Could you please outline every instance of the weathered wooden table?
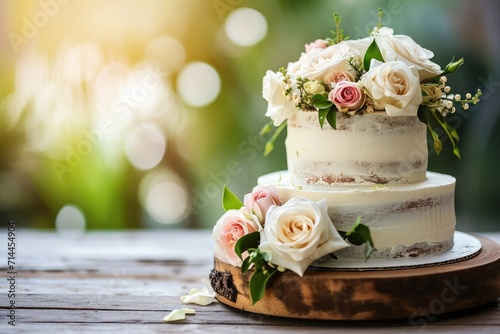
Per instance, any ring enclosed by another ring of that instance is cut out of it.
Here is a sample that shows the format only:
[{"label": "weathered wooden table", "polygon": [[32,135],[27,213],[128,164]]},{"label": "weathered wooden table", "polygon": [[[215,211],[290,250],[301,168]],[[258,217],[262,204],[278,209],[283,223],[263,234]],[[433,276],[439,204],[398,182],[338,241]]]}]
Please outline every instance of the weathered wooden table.
[{"label": "weathered wooden table", "polygon": [[[190,288],[202,288],[201,277],[207,277],[213,266],[213,246],[209,230],[155,230],[131,232],[90,232],[84,235],[72,235],[22,229],[15,232],[15,264],[8,266],[8,238],[5,232],[1,234],[0,266],[4,274],[0,282],[0,333],[249,333],[257,332],[274,333],[405,333],[500,333],[500,298],[493,303],[456,314],[439,315],[421,319],[417,322],[409,319],[364,322],[348,321],[310,321],[265,316],[236,310],[218,302],[207,306],[185,305],[180,300],[180,296],[187,295]],[[184,307],[192,307],[197,311],[182,321],[165,323],[161,320],[172,310]],[[500,233],[489,233],[483,235],[500,242]],[[9,325],[11,320],[14,309],[15,326]],[[9,307],[13,300],[16,309]]]}]

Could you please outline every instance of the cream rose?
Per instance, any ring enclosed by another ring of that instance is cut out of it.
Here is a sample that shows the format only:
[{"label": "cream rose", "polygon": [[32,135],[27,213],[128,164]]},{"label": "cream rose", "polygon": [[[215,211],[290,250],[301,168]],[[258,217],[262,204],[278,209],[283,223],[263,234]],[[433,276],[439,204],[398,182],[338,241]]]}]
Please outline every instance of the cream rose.
[{"label": "cream rose", "polygon": [[402,61],[409,66],[413,65],[417,68],[420,82],[424,80],[435,76],[442,72],[440,66],[430,60],[434,56],[433,52],[422,47],[414,41],[411,37],[404,35],[393,35],[393,29],[383,27],[378,30],[375,39],[383,57],[384,61]]},{"label": "cream rose", "polygon": [[439,85],[440,84],[422,84],[421,86],[421,90],[426,93],[426,96],[423,96],[423,101],[427,104],[435,103],[439,101],[443,95],[444,94]]},{"label": "cream rose", "polygon": [[309,265],[315,260],[327,254],[349,246],[342,238],[335,228],[327,212],[327,204],[325,199],[315,202],[305,198],[296,197],[291,199],[282,206],[272,206],[266,216],[266,227],[260,232],[261,242],[259,248],[262,252],[271,253],[271,263],[289,269],[302,276]]},{"label": "cream rose", "polygon": [[295,106],[295,104],[291,98],[289,99],[283,94],[287,87],[285,83],[283,74],[279,72],[278,73],[268,70],[263,79],[263,89],[262,93],[263,97],[268,103],[267,111],[265,115],[269,117],[274,121],[274,125],[278,126],[288,118],[295,114],[298,110]]},{"label": "cream rose", "polygon": [[281,200],[275,187],[271,185],[263,185],[261,186],[257,186],[253,188],[252,192],[244,196],[244,204],[247,209],[256,216],[261,224],[265,224],[265,219],[267,212],[272,205],[281,205]]},{"label": "cream rose", "polygon": [[389,116],[416,116],[419,106],[422,102],[422,95],[417,71],[414,66],[408,67],[404,62],[398,61],[394,61],[383,63],[372,59],[370,70],[361,77],[359,84],[363,87],[365,92],[373,101],[375,110],[385,110]]},{"label": "cream rose", "polygon": [[[243,236],[249,233],[263,230],[256,216],[249,213],[247,209],[244,207],[239,210],[227,210],[224,214],[217,222],[213,229],[212,237],[215,242],[215,255],[217,258],[234,266],[241,266],[242,261],[235,252],[234,247],[237,241]],[[242,257],[244,258],[249,254],[245,252]]]},{"label": "cream rose", "polygon": [[323,78],[323,80],[329,87],[333,87],[335,83],[341,82],[342,81],[346,81],[355,82],[355,79],[353,75],[348,71],[335,71],[331,72]]}]

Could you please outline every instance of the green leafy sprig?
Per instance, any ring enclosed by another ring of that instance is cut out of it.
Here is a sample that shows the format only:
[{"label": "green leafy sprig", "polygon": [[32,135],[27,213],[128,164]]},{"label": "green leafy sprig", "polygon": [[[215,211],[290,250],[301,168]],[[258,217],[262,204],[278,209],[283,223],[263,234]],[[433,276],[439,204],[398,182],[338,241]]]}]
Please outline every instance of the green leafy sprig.
[{"label": "green leafy sprig", "polygon": [[328,98],[321,94],[317,94],[312,96],[312,100],[313,104],[318,111],[318,116],[320,127],[322,128],[326,120],[330,125],[333,129],[336,129],[336,116],[337,108],[333,102],[328,99]]},{"label": "green leafy sprig", "polygon": [[374,35],[383,25],[382,21],[383,17],[385,14],[382,9],[383,8],[378,8],[377,17],[378,15],[378,20],[377,25],[374,29],[370,29],[369,32],[370,35]]},{"label": "green leafy sprig", "polygon": [[[243,261],[241,271],[242,273],[246,273],[249,269],[253,267],[254,271],[249,281],[249,287],[251,299],[253,304],[260,300],[264,295],[266,286],[271,277],[278,271],[278,267],[274,266],[270,264],[271,258],[271,254],[259,250],[258,246],[260,242],[260,232],[252,232],[241,237],[235,244],[235,252]],[[248,251],[248,256],[243,260],[243,254]]]},{"label": "green leafy sprig", "polygon": [[[274,148],[274,143],[286,126],[287,124],[286,119],[274,132],[270,139],[266,142],[263,155],[267,156],[271,153]],[[269,132],[273,129],[273,121],[271,121],[265,125],[264,126],[260,131],[260,135],[264,135]]]},{"label": "green leafy sprig", "polygon": [[332,37],[326,39],[326,43],[327,45],[331,45],[339,43],[350,38],[349,36],[345,36],[344,34],[344,30],[340,27],[342,22],[343,18],[340,16],[336,12],[332,14],[334,19],[335,25],[335,30],[331,30]]},{"label": "green leafy sprig", "polygon": [[365,225],[361,223],[361,216],[358,216],[355,222],[349,231],[345,232],[340,230],[339,233],[343,238],[352,244],[357,246],[366,245],[365,258],[365,262],[370,257],[374,250],[376,250],[373,242],[369,228]]}]

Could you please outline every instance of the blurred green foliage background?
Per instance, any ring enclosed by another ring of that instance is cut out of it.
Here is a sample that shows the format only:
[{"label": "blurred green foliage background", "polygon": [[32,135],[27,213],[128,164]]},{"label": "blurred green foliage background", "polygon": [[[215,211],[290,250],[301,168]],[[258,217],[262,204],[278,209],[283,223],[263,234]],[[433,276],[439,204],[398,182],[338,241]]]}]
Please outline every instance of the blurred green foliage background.
[{"label": "blurred green foliage background", "polygon": [[298,58],[306,43],[329,36],[333,25],[332,13],[337,12],[344,18],[343,29],[352,39],[365,37],[376,22],[377,8],[384,8],[384,24],[394,29],[396,33],[409,35],[422,46],[435,52],[434,61],[444,66],[454,57],[465,57],[465,65],[449,79],[454,92],[473,92],[480,87],[484,94],[480,105],[453,115],[449,122],[459,130],[462,160],[455,158],[443,138],[444,150],[439,157],[431,153],[428,169],[457,177],[456,204],[459,231],[500,231],[500,205],[497,193],[500,183],[500,69],[500,25],[496,16],[500,11],[500,3],[494,0],[344,1],[296,0],[195,0],[101,1],[51,0],[29,1],[1,0],[0,5],[0,67],[0,215],[3,221],[15,218],[19,226],[40,228],[73,227],[88,229],[135,228],[188,228],[211,227],[222,213],[221,201],[222,185],[226,184],[239,196],[251,190],[259,175],[286,168],[283,139],[278,141],[273,153],[265,159],[262,155],[265,140],[258,136],[259,129],[269,120],[265,117],[266,103],[261,96],[261,82],[266,70],[275,70]]}]

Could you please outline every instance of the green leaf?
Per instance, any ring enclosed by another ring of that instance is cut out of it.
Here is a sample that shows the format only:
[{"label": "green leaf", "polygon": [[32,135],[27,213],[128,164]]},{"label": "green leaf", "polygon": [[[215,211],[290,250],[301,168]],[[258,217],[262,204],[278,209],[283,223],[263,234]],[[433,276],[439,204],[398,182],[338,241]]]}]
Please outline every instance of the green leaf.
[{"label": "green leaf", "polygon": [[272,136],[268,141],[265,146],[264,152],[264,156],[266,156],[270,154],[274,147],[274,143],[284,128],[286,127],[287,123],[285,120],[284,122],[280,124],[278,128],[277,128]]},{"label": "green leaf", "polygon": [[[421,105],[420,107],[419,105],[419,113],[423,114],[426,123],[430,134],[431,134],[433,141],[434,151],[439,155],[442,149],[442,143],[437,133],[432,127],[430,121],[429,113],[431,112],[429,108],[425,106]],[[431,111],[434,112],[436,111]]]},{"label": "green leaf", "polygon": [[459,137],[458,134],[455,129],[450,126],[443,117],[434,110],[431,110],[431,114],[432,113],[434,117],[443,129],[449,138],[453,148],[453,152],[459,159],[461,158],[459,149],[455,141],[459,141]]},{"label": "green leaf", "polygon": [[323,126],[329,111],[329,109],[319,109],[318,112],[318,117],[321,129]]},{"label": "green leaf", "polygon": [[371,60],[374,59],[384,62],[384,60],[381,53],[379,48],[375,40],[376,39],[374,39],[368,48],[366,52],[364,57],[363,64],[365,71],[368,71],[370,66]]},{"label": "green leaf", "polygon": [[365,225],[363,224],[359,224],[356,229],[355,234],[361,237],[364,241],[364,243],[368,243],[372,245],[372,247],[374,247],[373,242],[369,228]]},{"label": "green leaf", "polygon": [[232,209],[239,210],[242,206],[243,208],[243,204],[234,193],[232,193],[225,185],[224,187],[222,203],[223,208],[227,211]]},{"label": "green leaf", "polygon": [[332,107],[333,102],[331,101],[326,97],[322,94],[316,94],[311,97],[311,99],[313,104],[316,108],[321,109],[326,109],[330,108],[331,105]]},{"label": "green leaf", "polygon": [[365,258],[366,261],[372,253],[375,248],[371,235],[369,228],[365,225],[360,223],[361,221],[361,215],[357,219],[351,228],[348,232],[339,233],[343,238],[348,240],[351,244],[359,246],[364,244],[366,245]]},{"label": "green leaf", "polygon": [[455,128],[452,127],[448,124],[450,123],[445,122],[445,124],[447,128],[450,133],[451,136],[458,142],[460,139],[458,133]]},{"label": "green leaf", "polygon": [[366,242],[365,257],[365,261],[370,257],[372,253],[375,249],[376,248],[374,248],[372,243],[368,242],[367,244]]},{"label": "green leaf", "polygon": [[429,123],[428,124],[428,128],[431,135],[433,139],[434,149],[435,153],[439,155],[442,149],[442,143],[438,135],[431,127]]},{"label": "green leaf", "polygon": [[265,266],[267,270],[263,271],[262,268],[256,268],[255,272],[252,276],[249,283],[249,287],[252,301],[253,305],[260,300],[264,296],[267,283],[272,276],[276,273],[277,269],[268,270],[272,268]]},{"label": "green leaf", "polygon": [[329,111],[326,116],[326,119],[330,125],[333,129],[336,129],[336,119],[337,109],[335,105],[333,103]]},{"label": "green leaf", "polygon": [[[333,102],[328,99],[328,98],[321,94],[316,94],[311,97],[313,105],[318,109],[318,117],[321,129],[323,127],[325,120],[327,120],[332,107],[334,107],[334,106]],[[332,123],[335,124],[335,122]]]},{"label": "green leaf", "polygon": [[243,236],[239,239],[237,241],[234,248],[235,252],[241,260],[242,256],[242,253],[252,248],[255,249],[258,247],[260,240],[260,233],[258,232],[252,232]]},{"label": "green leaf", "polygon": [[349,231],[346,234],[346,236],[350,236],[351,234],[355,233],[357,227],[360,225],[361,221],[361,216],[358,216],[356,220]]}]

